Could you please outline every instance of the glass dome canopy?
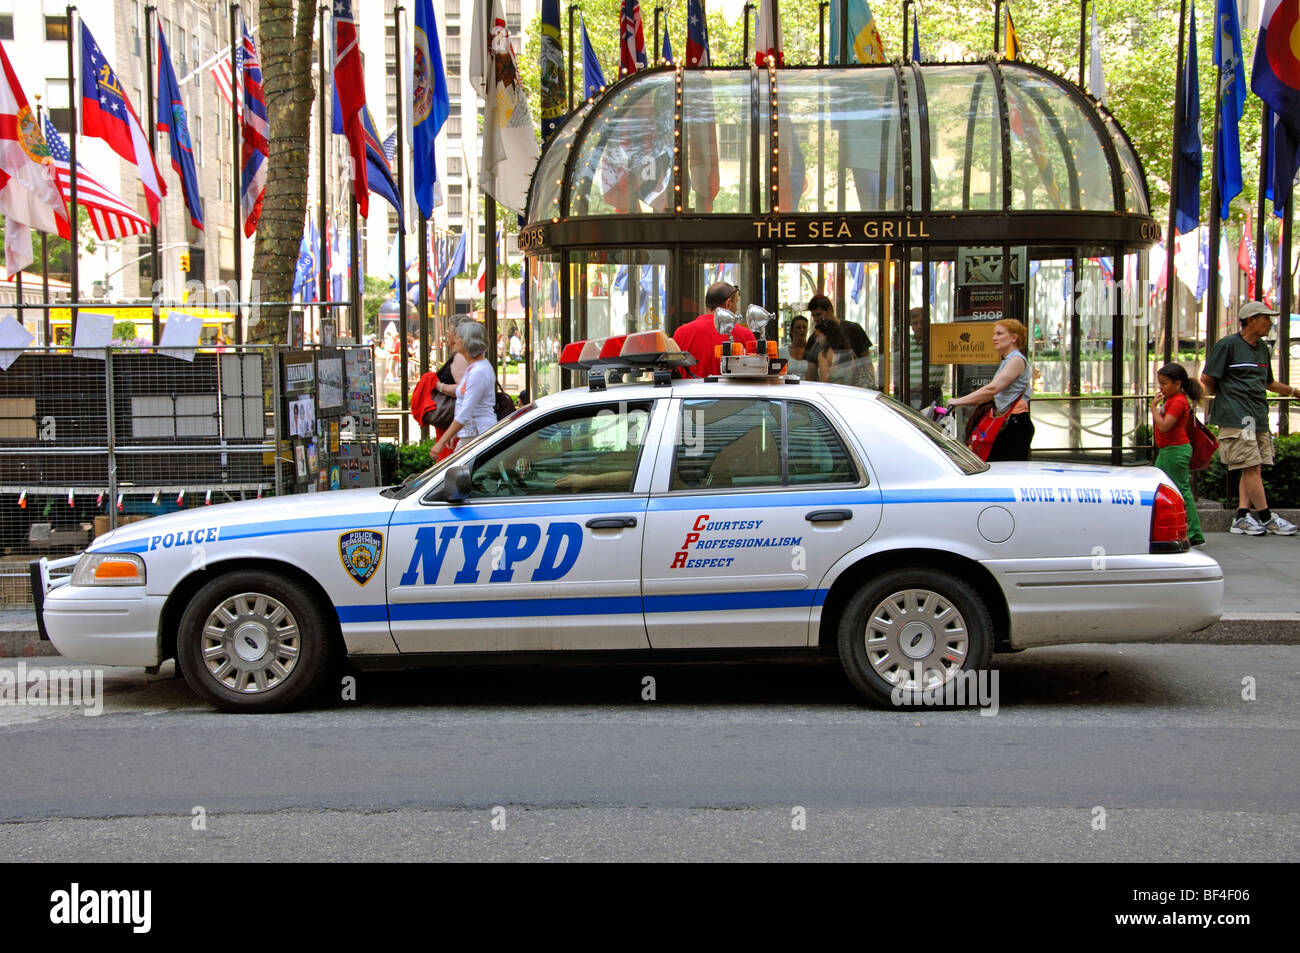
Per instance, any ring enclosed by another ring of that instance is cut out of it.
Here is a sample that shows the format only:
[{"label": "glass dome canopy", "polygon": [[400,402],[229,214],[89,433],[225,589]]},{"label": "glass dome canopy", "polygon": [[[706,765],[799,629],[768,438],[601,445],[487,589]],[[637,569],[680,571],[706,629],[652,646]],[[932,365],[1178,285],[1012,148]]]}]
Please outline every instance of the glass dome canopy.
[{"label": "glass dome canopy", "polygon": [[717,228],[689,237],[653,225],[681,218],[704,219],[719,226],[726,216],[817,215],[923,215],[1041,213],[1105,215],[1111,223],[1088,239],[1151,244],[1155,239],[1141,164],[1115,119],[1069,81],[1029,64],[991,61],[984,63],[686,70],[669,66],[635,73],[574,113],[543,155],[530,194],[528,226],[553,226],[531,237],[530,248],[598,242],[590,226],[577,231],[562,227],[583,220],[615,218],[640,225],[621,234],[628,239],[713,240],[725,237]]}]

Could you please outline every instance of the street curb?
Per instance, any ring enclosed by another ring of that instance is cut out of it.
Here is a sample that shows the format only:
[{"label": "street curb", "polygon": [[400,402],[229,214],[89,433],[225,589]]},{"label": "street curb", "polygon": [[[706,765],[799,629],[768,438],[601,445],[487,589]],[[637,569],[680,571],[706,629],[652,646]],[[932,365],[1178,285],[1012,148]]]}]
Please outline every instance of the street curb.
[{"label": "street curb", "polygon": [[[1219,622],[1201,631],[1160,638],[1149,638],[1138,640],[1138,644],[1237,645],[1259,644],[1272,645],[1300,645],[1300,613],[1236,613],[1225,615]],[[51,642],[40,640],[37,631],[0,631],[0,659],[9,658],[51,657],[59,655]]]}]

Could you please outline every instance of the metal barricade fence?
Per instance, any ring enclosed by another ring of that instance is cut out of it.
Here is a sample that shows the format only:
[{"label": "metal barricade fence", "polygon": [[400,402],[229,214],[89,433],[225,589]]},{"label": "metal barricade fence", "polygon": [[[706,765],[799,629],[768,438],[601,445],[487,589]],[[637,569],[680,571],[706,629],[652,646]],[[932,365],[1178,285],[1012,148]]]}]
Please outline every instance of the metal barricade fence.
[{"label": "metal barricade fence", "polygon": [[208,504],[289,493],[379,485],[379,463],[371,350],[363,345],[291,350],[275,344],[175,350],[155,347],[35,348],[0,353],[0,606],[30,604],[27,564],[36,557],[70,555],[121,523]]}]

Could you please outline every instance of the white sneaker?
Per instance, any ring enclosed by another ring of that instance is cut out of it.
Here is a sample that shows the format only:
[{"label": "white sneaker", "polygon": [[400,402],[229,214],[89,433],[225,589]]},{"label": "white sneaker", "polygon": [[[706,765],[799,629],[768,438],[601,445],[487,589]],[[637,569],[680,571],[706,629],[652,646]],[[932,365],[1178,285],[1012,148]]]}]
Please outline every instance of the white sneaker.
[{"label": "white sneaker", "polygon": [[1265,527],[1256,517],[1253,512],[1248,512],[1245,516],[1233,519],[1229,532],[1236,535],[1249,535],[1254,536],[1265,535],[1268,531]]},{"label": "white sneaker", "polygon": [[1296,525],[1283,518],[1273,513],[1267,522],[1260,524],[1266,532],[1277,535],[1288,536],[1295,535],[1297,531]]}]

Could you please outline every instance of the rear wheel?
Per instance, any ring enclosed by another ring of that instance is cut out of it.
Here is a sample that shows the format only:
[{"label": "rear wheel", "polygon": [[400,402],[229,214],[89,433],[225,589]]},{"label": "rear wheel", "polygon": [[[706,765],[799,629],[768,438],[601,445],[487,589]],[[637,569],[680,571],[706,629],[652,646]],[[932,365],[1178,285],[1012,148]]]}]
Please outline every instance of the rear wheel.
[{"label": "rear wheel", "polygon": [[935,704],[954,697],[973,703],[976,699],[975,691],[956,692],[955,682],[967,672],[987,669],[991,657],[993,624],[987,608],[972,586],[945,572],[918,568],[894,570],[870,581],[848,601],[839,624],[838,645],[841,661],[851,682],[867,699],[881,706]]},{"label": "rear wheel", "polygon": [[334,654],[329,625],[317,602],[299,584],[246,570],[223,575],[201,588],[183,614],[178,635],[177,657],[183,676],[195,691],[219,709],[232,712],[278,712],[300,705],[323,687]]}]

